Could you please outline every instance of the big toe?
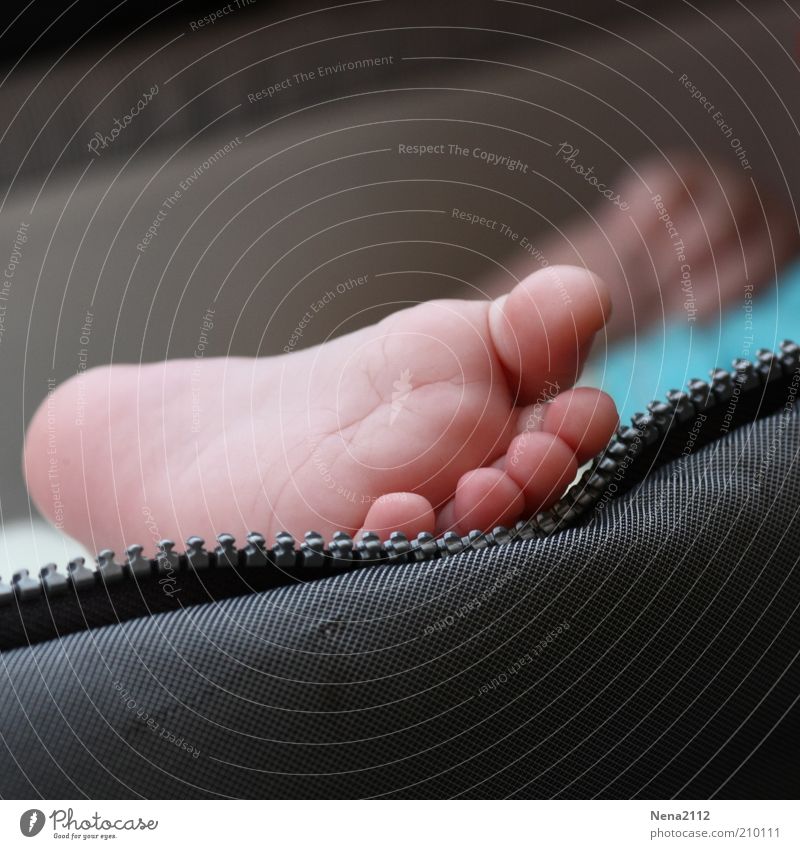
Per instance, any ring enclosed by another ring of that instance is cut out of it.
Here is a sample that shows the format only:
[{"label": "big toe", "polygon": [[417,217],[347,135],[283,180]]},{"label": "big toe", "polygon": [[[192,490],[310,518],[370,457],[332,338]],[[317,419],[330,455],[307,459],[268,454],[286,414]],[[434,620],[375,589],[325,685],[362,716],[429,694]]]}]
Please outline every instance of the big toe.
[{"label": "big toe", "polygon": [[596,333],[603,328],[611,313],[611,297],[604,281],[588,270],[571,266],[549,266],[534,273],[521,282],[507,295],[493,302],[490,313],[490,333],[498,355],[517,391],[517,403],[532,403],[540,396],[545,386],[556,385],[558,389],[569,388],[577,379]]}]

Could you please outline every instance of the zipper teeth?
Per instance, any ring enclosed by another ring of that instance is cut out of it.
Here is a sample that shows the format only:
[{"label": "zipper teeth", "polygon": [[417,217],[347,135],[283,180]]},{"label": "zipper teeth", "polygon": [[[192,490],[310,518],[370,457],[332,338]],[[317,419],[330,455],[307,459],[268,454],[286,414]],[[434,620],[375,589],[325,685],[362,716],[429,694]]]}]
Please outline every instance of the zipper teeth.
[{"label": "zipper teeth", "polygon": [[144,557],[142,545],[129,546],[125,562],[118,563],[112,550],[101,551],[93,568],[86,567],[83,557],[70,561],[65,572],[59,572],[55,563],[46,564],[36,576],[25,569],[15,572],[10,583],[0,582],[0,606],[66,594],[71,589],[79,593],[99,585],[111,586],[188,571],[202,572],[208,569],[272,569],[288,574],[314,569],[325,574],[381,563],[412,563],[444,558],[463,552],[505,545],[513,541],[545,537],[578,523],[610,492],[610,485],[621,470],[628,467],[648,447],[662,441],[674,427],[689,427],[700,413],[731,402],[738,384],[740,394],[757,391],[796,373],[800,363],[800,346],[790,341],[782,342],[779,355],[765,348],[758,351],[755,363],[742,359],[734,360],[732,370],[713,369],[710,381],[690,380],[686,391],[671,390],[664,401],[652,401],[645,412],[633,415],[630,426],[619,428],[608,444],[579,479],[554,506],[510,528],[496,527],[492,532],[471,531],[465,537],[449,531],[440,537],[425,532],[410,540],[400,532],[391,533],[388,540],[381,540],[377,533],[367,532],[357,541],[345,532],[336,532],[327,547],[321,534],[309,530],[299,544],[290,533],[277,533],[274,546],[267,547],[264,536],[255,532],[248,534],[246,546],[237,548],[235,538],[229,534],[218,535],[216,548],[206,551],[204,539],[190,536],[182,555],[174,551],[175,543],[169,540],[160,541],[155,558]]}]

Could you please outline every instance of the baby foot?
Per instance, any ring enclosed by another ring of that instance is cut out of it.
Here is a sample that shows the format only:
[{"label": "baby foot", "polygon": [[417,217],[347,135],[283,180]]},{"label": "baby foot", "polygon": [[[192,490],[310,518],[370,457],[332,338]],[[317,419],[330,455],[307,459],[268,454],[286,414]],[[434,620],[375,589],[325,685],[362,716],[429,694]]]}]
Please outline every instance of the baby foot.
[{"label": "baby foot", "polygon": [[692,320],[707,321],[720,315],[721,310],[773,280],[780,266],[798,250],[798,236],[791,210],[767,192],[757,190],[749,177],[718,164],[709,165],[699,157],[677,155],[665,160],[647,160],[631,165],[631,175],[613,184],[630,208],[624,212],[610,203],[599,203],[591,218],[547,239],[541,246],[541,255],[551,263],[581,265],[596,271],[610,286],[614,313],[608,327],[609,338],[619,338],[640,332],[653,322],[683,314]]},{"label": "baby foot", "polygon": [[[575,476],[578,465],[602,449],[618,424],[614,404],[602,391],[572,388],[595,335],[611,312],[607,289],[599,278],[579,268],[556,267],[537,272],[496,302],[433,301],[393,314],[378,324],[308,350],[260,359],[224,358],[96,368],[60,386],[41,407],[29,426],[23,464],[32,497],[44,515],[56,519],[48,476],[52,456],[58,458],[63,529],[92,550],[197,535],[210,539],[222,531],[241,537],[250,529],[299,535],[312,528],[329,537],[335,530],[415,533],[453,528],[461,532],[511,523],[553,503]],[[88,413],[76,424],[78,402]]]}]

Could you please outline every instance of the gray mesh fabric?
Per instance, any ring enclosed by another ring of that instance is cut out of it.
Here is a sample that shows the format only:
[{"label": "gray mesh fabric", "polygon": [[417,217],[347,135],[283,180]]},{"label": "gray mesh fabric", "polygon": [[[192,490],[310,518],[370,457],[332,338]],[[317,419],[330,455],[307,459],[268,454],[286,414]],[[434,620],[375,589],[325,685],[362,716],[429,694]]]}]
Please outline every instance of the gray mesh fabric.
[{"label": "gray mesh fabric", "polygon": [[795,702],[800,691],[797,546],[800,477],[794,455],[800,442],[800,417],[780,413],[743,428],[655,472],[636,490],[606,504],[588,525],[555,536],[424,564],[376,567],[339,577],[105,627],[2,654],[4,682],[0,688],[0,794],[4,797],[482,797],[629,797],[786,796],[796,792],[798,761],[786,742],[797,729]]}]

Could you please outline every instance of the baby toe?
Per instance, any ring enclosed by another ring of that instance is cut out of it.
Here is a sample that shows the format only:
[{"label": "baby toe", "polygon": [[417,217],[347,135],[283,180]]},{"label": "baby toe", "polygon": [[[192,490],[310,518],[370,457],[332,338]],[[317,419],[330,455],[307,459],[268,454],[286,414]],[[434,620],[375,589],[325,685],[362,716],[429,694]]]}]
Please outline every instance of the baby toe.
[{"label": "baby toe", "polygon": [[455,500],[453,497],[444,505],[438,513],[436,519],[436,534],[441,535],[448,531],[454,530],[457,528],[455,514]]}]

